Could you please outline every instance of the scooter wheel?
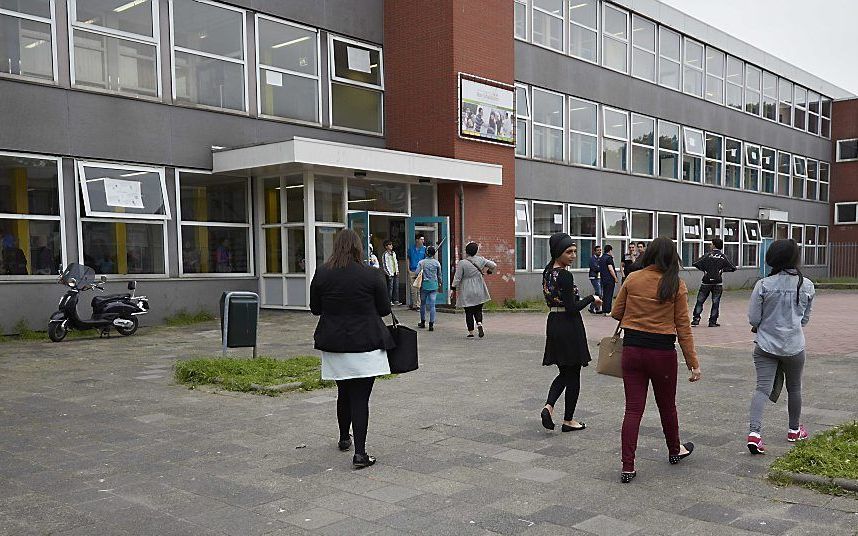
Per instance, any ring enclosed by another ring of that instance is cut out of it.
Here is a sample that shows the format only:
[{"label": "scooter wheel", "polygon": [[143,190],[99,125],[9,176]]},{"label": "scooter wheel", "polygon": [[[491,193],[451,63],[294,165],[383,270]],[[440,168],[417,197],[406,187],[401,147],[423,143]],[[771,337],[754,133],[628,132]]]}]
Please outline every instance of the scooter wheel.
[{"label": "scooter wheel", "polygon": [[129,320],[133,322],[133,326],[129,328],[116,327],[118,333],[124,336],[128,336],[132,335],[137,331],[138,327],[138,319],[135,317],[131,317]]},{"label": "scooter wheel", "polygon": [[66,336],[68,332],[63,322],[56,322],[50,324],[48,328],[48,335],[51,341],[55,342],[59,342],[63,340]]}]

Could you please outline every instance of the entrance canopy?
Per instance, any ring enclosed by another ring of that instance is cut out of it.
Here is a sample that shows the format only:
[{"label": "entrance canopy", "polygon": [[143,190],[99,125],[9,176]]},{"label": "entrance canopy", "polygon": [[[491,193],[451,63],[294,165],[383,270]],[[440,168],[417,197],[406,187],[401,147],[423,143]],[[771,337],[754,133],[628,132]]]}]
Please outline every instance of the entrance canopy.
[{"label": "entrance canopy", "polygon": [[244,171],[252,172],[267,168],[281,168],[296,165],[347,169],[394,177],[405,177],[425,178],[477,184],[502,185],[502,166],[499,165],[370,147],[299,137],[295,137],[290,140],[260,145],[217,151],[213,153],[213,173]]}]

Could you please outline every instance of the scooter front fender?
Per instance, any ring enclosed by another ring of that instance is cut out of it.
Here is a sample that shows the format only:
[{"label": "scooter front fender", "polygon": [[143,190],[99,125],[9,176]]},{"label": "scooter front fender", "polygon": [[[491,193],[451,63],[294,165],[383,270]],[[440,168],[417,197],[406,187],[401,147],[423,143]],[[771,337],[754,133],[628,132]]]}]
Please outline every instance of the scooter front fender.
[{"label": "scooter front fender", "polygon": [[51,315],[49,324],[50,323],[57,322],[61,322],[67,319],[66,314],[62,311],[57,311]]}]

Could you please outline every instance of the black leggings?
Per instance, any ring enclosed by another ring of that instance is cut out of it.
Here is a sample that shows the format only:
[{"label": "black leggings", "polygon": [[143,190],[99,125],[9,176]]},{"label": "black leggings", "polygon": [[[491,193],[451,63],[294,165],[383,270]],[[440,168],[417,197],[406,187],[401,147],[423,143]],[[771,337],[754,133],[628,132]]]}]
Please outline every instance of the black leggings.
[{"label": "black leggings", "polygon": [[463,308],[465,311],[466,323],[468,331],[474,331],[474,324],[475,320],[478,324],[481,324],[483,320],[483,316],[482,312],[483,304],[472,306]]},{"label": "black leggings", "polygon": [[573,419],[574,412],[577,404],[580,388],[580,374],[581,368],[579,364],[574,366],[558,366],[559,370],[559,374],[553,381],[548,393],[547,404],[553,407],[559,398],[564,389],[566,390],[564,413],[564,420],[568,421]]},{"label": "black leggings", "polygon": [[340,432],[340,440],[348,440],[350,425],[353,431],[355,454],[366,454],[365,445],[368,426],[369,410],[369,400],[375,377],[357,378],[345,380],[336,380],[338,390],[337,405],[337,416]]}]

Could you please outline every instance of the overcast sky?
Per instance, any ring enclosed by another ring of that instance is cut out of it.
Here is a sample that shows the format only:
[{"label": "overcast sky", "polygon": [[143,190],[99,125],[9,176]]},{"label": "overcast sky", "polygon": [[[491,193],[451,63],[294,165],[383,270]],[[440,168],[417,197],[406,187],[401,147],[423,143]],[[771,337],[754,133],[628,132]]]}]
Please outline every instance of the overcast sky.
[{"label": "overcast sky", "polygon": [[717,0],[660,0],[678,9],[842,88],[858,96],[858,0]]}]

